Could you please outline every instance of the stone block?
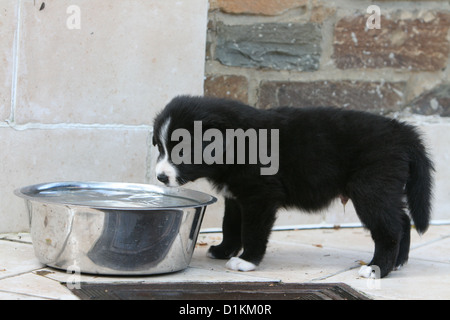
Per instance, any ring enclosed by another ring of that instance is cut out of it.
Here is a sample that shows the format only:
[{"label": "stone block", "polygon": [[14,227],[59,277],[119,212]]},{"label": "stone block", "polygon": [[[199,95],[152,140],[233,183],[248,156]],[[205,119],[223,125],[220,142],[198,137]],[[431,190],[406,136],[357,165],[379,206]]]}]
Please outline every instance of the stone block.
[{"label": "stone block", "polygon": [[291,9],[301,7],[305,7],[309,1],[305,0],[257,0],[259,1],[251,0],[210,0],[210,9],[213,10],[219,9],[220,11],[231,14],[240,14],[259,15],[274,16],[279,15]]},{"label": "stone block", "polygon": [[16,122],[21,124],[30,122],[49,123],[98,123],[105,124],[118,123],[130,125],[151,124],[153,118],[174,96],[182,94],[203,94],[203,86],[207,15],[207,1],[150,1],[144,0],[112,2],[108,0],[81,0],[75,2],[71,0],[46,0],[44,9],[40,10],[40,1],[21,1],[21,35],[18,74],[18,98],[16,113]]},{"label": "stone block", "polygon": [[330,106],[361,110],[382,114],[400,110],[403,103],[403,94],[405,83],[353,81],[343,80],[345,81],[325,81],[303,82],[265,82],[261,85],[258,105],[262,108],[267,108],[275,106],[316,107],[323,106]]},{"label": "stone block", "polygon": [[450,84],[443,84],[439,86],[422,94],[411,102],[408,106],[411,106],[413,112],[424,115],[439,115],[447,117],[450,117]]},{"label": "stone block", "polygon": [[449,41],[447,35],[450,25],[450,14],[439,13],[435,14],[430,12],[421,19],[405,19],[393,20],[381,15],[381,29],[366,29],[367,16],[357,16],[345,17],[337,22],[334,32],[334,49],[333,58],[337,67],[341,69],[362,68],[383,68],[387,67],[417,71],[437,71],[446,67],[450,49]]},{"label": "stone block", "polygon": [[209,96],[223,98],[238,100],[247,104],[248,100],[248,79],[244,76],[231,75],[229,76],[213,76],[215,75],[206,77],[204,85],[204,91],[205,96]]},{"label": "stone block", "polygon": [[247,25],[225,25],[221,23],[217,25],[217,39],[216,54],[215,58],[223,64],[229,66],[257,68],[266,68],[282,70],[313,71],[319,69],[319,62],[321,54],[321,29],[319,25],[312,23],[299,24],[293,23],[271,23]]},{"label": "stone block", "polygon": [[97,181],[146,183],[149,131],[144,129],[88,129],[80,128],[56,129],[33,129],[17,131],[3,126],[0,130],[0,139],[2,143],[0,154],[1,163],[0,168],[0,233],[26,231],[28,227],[28,217],[24,201],[13,194],[15,189],[23,186],[54,181]]},{"label": "stone block", "polygon": [[310,21],[312,22],[321,23],[328,18],[336,13],[336,8],[332,7],[327,7],[320,5],[321,6],[316,6],[311,9],[311,14]]}]

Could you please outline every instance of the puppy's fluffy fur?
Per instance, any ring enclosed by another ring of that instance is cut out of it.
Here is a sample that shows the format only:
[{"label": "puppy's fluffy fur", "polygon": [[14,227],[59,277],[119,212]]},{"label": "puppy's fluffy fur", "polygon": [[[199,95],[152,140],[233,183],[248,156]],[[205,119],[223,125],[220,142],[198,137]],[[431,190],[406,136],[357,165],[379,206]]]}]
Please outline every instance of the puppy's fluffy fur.
[{"label": "puppy's fluffy fur", "polygon": [[[230,269],[246,271],[254,269],[262,260],[277,210],[282,207],[295,207],[310,212],[326,208],[336,198],[351,199],[361,221],[370,231],[375,244],[375,254],[369,265],[378,265],[381,278],[407,261],[410,244],[410,215],[419,234],[425,232],[429,224],[433,166],[419,135],[413,127],[395,120],[359,111],[352,111],[335,108],[294,108],[284,107],[262,110],[250,107],[239,102],[220,99],[183,96],[173,99],[155,119],[153,143],[158,146],[160,153],[156,170],[159,179],[168,185],[175,186],[204,177],[220,190],[225,190],[225,213],[223,221],[223,243],[208,250],[212,258],[230,259],[227,265]],[[279,129],[279,171],[274,175],[260,175],[261,164],[173,164],[170,157],[172,148],[179,142],[171,140],[171,133],[178,128],[187,129],[192,135],[194,121],[202,121],[204,131],[214,127],[225,134],[225,129]],[[371,275],[365,268],[364,273]],[[242,255],[236,257],[242,249]]]}]

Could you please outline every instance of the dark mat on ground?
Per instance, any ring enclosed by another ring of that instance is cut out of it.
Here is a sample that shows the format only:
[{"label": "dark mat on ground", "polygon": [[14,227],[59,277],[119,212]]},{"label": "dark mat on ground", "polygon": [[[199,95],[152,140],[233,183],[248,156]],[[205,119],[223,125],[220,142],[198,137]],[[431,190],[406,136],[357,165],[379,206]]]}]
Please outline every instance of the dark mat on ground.
[{"label": "dark mat on ground", "polygon": [[367,297],[345,284],[341,283],[323,283],[319,284],[305,283],[250,282],[221,282],[217,283],[197,282],[193,282],[171,283],[166,283],[79,283],[79,289],[70,290],[82,300],[368,300]]}]

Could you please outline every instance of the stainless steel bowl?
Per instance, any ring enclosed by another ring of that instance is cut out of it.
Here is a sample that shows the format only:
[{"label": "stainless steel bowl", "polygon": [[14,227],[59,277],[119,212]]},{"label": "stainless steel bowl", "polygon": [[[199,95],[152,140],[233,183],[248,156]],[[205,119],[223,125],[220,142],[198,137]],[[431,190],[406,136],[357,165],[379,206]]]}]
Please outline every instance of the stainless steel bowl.
[{"label": "stainless steel bowl", "polygon": [[181,270],[187,267],[190,263],[206,206],[215,202],[216,198],[201,192],[185,189],[139,184],[88,182],[59,182],[28,186],[15,191],[16,195],[25,199],[30,217],[31,233],[35,253],[39,261],[49,266],[66,270],[77,270],[84,273],[118,275],[136,275],[166,273]]}]

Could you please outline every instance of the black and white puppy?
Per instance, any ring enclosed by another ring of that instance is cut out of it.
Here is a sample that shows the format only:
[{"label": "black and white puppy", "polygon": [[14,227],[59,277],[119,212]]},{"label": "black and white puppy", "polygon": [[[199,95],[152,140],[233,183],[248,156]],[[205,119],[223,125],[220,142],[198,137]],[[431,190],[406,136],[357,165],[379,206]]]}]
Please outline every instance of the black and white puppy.
[{"label": "black and white puppy", "polygon": [[369,276],[378,268],[381,278],[408,260],[410,242],[411,216],[419,233],[425,232],[429,225],[433,166],[419,135],[412,126],[395,120],[363,112],[331,108],[295,108],[283,107],[264,110],[253,108],[236,101],[201,97],[180,96],[172,100],[155,119],[153,141],[160,153],[156,167],[157,179],[169,186],[177,186],[204,177],[225,195],[225,213],[223,221],[223,242],[209,249],[210,258],[229,259],[227,267],[234,270],[246,271],[253,270],[263,258],[278,208],[298,208],[311,213],[326,208],[335,199],[340,197],[344,201],[351,199],[360,220],[370,231],[375,244],[375,252],[371,262],[360,270],[360,275]]}]

